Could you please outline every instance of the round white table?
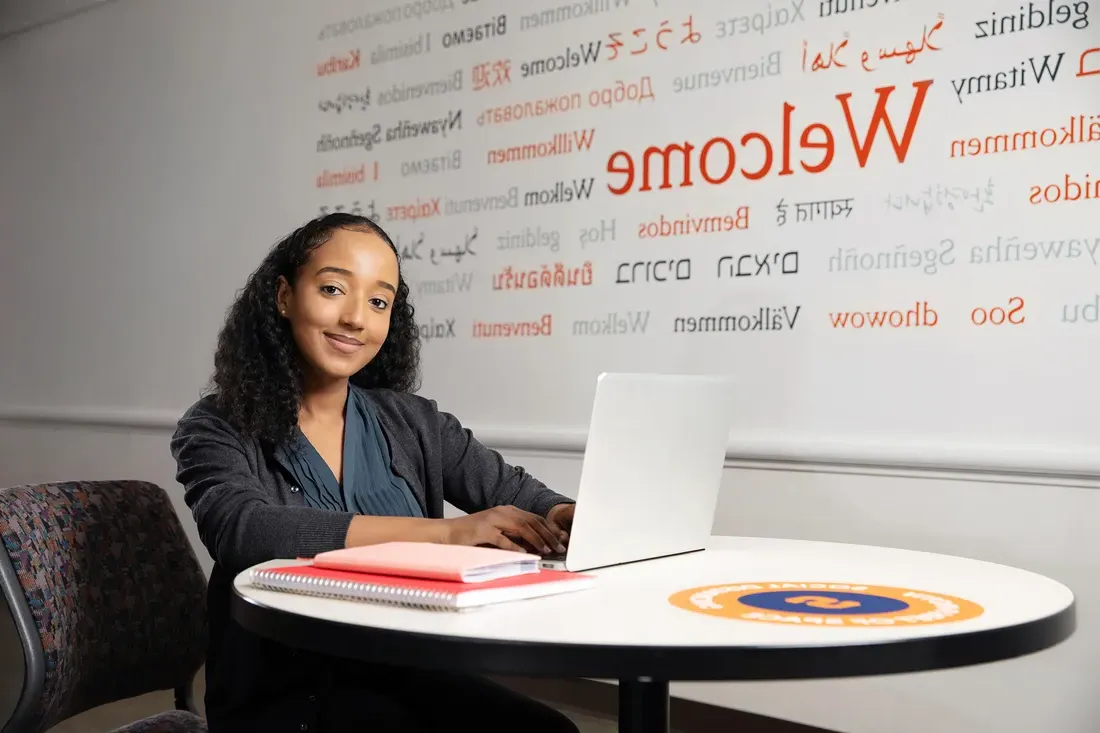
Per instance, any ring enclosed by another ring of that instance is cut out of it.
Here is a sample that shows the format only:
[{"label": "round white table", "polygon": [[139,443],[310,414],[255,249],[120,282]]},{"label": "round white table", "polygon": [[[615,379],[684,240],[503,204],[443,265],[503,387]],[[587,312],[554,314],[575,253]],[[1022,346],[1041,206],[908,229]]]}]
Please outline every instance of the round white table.
[{"label": "round white table", "polygon": [[[232,615],[245,629],[294,647],[372,662],[468,673],[539,677],[619,679],[619,730],[637,733],[667,732],[670,680],[718,681],[804,679],[888,674],[950,668],[1012,658],[1049,648],[1069,637],[1075,629],[1075,601],[1071,590],[1056,581],[1020,569],[957,557],[869,546],[759,538],[713,537],[706,551],[590,571],[598,580],[592,589],[456,613],[410,609],[261,590],[250,585],[247,570],[235,578]],[[258,568],[288,563],[274,560]]]}]

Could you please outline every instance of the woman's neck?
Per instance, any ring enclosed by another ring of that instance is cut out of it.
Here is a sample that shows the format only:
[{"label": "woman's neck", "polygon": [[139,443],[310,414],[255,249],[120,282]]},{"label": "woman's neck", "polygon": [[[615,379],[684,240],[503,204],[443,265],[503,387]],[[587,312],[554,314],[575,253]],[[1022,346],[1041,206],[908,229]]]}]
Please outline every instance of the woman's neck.
[{"label": "woman's neck", "polygon": [[302,395],[300,410],[301,416],[311,420],[324,420],[341,417],[344,413],[348,396],[349,384],[348,379],[318,381],[307,379]]}]

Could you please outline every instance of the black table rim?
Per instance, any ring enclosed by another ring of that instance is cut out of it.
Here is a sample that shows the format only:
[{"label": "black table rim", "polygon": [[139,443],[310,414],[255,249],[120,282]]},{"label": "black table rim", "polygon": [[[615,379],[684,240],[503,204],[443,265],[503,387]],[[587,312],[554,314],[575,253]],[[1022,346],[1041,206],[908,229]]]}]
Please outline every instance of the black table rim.
[{"label": "black table rim", "polygon": [[272,608],[240,595],[235,586],[231,602],[232,618],[249,631],[298,649],[370,662],[474,674],[535,677],[618,679],[651,678],[681,681],[734,681],[812,679],[896,674],[962,667],[1021,657],[1055,646],[1072,635],[1076,628],[1076,601],[1049,617],[1000,628],[897,641],[848,644],[832,647],[809,646],[780,648],[675,646],[599,645],[481,639],[384,629],[324,620]]}]

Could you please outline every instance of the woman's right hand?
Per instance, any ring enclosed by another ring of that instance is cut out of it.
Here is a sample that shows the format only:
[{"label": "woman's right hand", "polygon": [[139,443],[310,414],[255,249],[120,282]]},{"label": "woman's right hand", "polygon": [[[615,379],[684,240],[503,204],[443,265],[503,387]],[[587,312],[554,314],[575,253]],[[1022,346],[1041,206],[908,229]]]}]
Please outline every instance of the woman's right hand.
[{"label": "woman's right hand", "polygon": [[470,546],[489,545],[512,551],[546,554],[553,552],[564,552],[565,548],[560,539],[544,518],[513,506],[498,506],[483,511],[460,517],[441,520],[446,524],[445,543]]}]

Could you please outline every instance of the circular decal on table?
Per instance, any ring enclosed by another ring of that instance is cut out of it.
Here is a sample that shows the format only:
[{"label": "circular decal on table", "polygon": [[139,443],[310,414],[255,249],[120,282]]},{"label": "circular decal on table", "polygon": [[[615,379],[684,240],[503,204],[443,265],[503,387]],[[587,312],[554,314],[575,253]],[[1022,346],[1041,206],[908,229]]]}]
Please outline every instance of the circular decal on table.
[{"label": "circular decal on table", "polygon": [[984,612],[982,606],[961,598],[919,589],[839,583],[761,582],[705,586],[676,592],[667,599],[671,604],[684,610],[724,618],[802,626],[855,627],[912,626],[957,622],[976,618]]}]

